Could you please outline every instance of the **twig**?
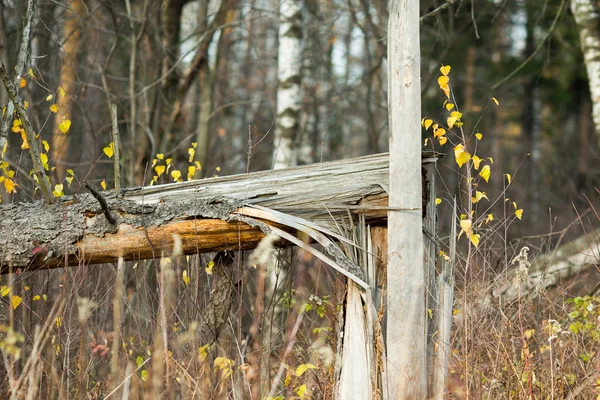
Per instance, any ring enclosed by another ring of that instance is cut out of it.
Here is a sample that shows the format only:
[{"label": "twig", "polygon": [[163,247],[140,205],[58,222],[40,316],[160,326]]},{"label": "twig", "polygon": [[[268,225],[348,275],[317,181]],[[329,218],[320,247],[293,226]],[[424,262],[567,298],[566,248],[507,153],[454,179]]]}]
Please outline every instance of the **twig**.
[{"label": "twig", "polygon": [[490,90],[494,90],[503,84],[510,79],[515,75],[529,63],[541,49],[555,28],[560,17],[565,7],[566,1],[567,0],[563,0],[555,17],[551,25],[546,34],[537,47],[523,62],[514,70],[508,75],[492,86]]},{"label": "twig", "polygon": [[435,15],[436,14],[452,5],[457,1],[455,0],[447,0],[446,3],[445,3],[426,14],[420,17],[420,23],[423,23],[424,20]]},{"label": "twig", "polygon": [[117,112],[117,107],[115,103],[111,103],[110,112],[111,112],[112,128],[112,136],[114,147],[114,184],[117,196],[118,194],[119,196],[121,187],[120,183],[121,177],[120,171],[120,167],[119,144],[120,144],[119,137],[118,125]]},{"label": "twig", "polygon": [[112,212],[110,210],[105,198],[103,197],[95,186],[86,181],[84,185],[98,201],[104,213],[107,220],[113,225],[117,223],[117,219],[116,215]]}]

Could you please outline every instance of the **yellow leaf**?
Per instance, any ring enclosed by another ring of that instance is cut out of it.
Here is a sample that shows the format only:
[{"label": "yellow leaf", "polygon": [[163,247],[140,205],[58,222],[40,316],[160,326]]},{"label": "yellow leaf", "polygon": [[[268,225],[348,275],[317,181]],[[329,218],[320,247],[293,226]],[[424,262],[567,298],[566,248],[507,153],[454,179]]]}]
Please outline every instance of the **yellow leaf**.
[{"label": "yellow leaf", "polygon": [[46,140],[42,140],[42,144],[46,152],[48,152],[50,148],[49,144]]},{"label": "yellow leaf", "polygon": [[442,203],[442,199],[438,198],[435,199],[435,204],[438,205]]},{"label": "yellow leaf", "polygon": [[522,218],[523,213],[523,209],[517,209],[515,212],[516,217],[521,220]]},{"label": "yellow leaf", "polygon": [[196,168],[195,166],[189,166],[188,168],[188,172],[187,177],[188,181],[194,179]]},{"label": "yellow leaf", "polygon": [[448,86],[449,79],[447,76],[443,75],[443,76],[438,77],[438,83],[440,87],[440,88],[444,89],[443,88]]},{"label": "yellow leaf", "polygon": [[68,169],[66,170],[67,174],[68,174],[72,176],[74,176],[74,171],[72,169]]},{"label": "yellow leaf", "polygon": [[40,295],[37,295],[33,296],[32,300],[34,301],[38,301],[41,300],[41,296]]},{"label": "yellow leaf", "polygon": [[100,182],[100,184],[104,191],[105,190],[106,190],[107,187],[106,182],[104,179]]},{"label": "yellow leaf", "polygon": [[477,191],[476,190],[476,195],[472,198],[472,202],[475,203],[479,202],[480,200],[484,198],[488,200],[489,202],[489,199],[486,194],[485,192]]},{"label": "yellow leaf", "polygon": [[40,154],[40,159],[44,168],[47,170],[49,169],[48,162],[48,158],[47,154],[43,153]]},{"label": "yellow leaf", "polygon": [[172,159],[173,158],[167,158],[165,162],[167,165],[171,165]]},{"label": "yellow leaf", "polygon": [[213,273],[214,262],[212,261],[210,261],[207,265],[205,269],[205,271],[208,275],[212,275]]},{"label": "yellow leaf", "polygon": [[295,375],[299,377],[303,375],[308,369],[318,369],[318,367],[316,365],[312,364],[302,364],[298,366],[295,372]]},{"label": "yellow leaf", "polygon": [[65,96],[65,92],[62,87],[58,87],[58,90],[62,98],[63,97]]},{"label": "yellow leaf", "polygon": [[217,172],[220,172],[221,168],[220,166],[219,166],[215,168]]},{"label": "yellow leaf", "polygon": [[172,178],[173,176],[174,181],[178,181],[181,177],[181,172],[178,170],[173,170],[171,173]]},{"label": "yellow leaf", "polygon": [[195,165],[197,170],[200,171],[201,171],[201,165],[199,161],[195,161],[194,165]]},{"label": "yellow leaf", "polygon": [[25,100],[24,103],[24,109],[27,110],[29,106],[29,102]]},{"label": "yellow leaf", "polygon": [[11,291],[10,287],[4,285],[0,287],[0,293],[2,297],[6,297],[10,292]]},{"label": "yellow leaf", "polygon": [[52,104],[49,109],[50,109],[51,112],[56,113],[57,113],[58,109],[58,108],[57,104]]},{"label": "yellow leaf", "polygon": [[499,105],[499,101],[494,97],[491,98],[497,106]]},{"label": "yellow leaf", "polygon": [[425,138],[424,143],[424,147],[426,147],[428,145],[429,139],[430,138]]},{"label": "yellow leaf", "polygon": [[480,235],[478,234],[471,234],[470,236],[470,240],[472,244],[476,247],[477,247],[480,241]]},{"label": "yellow leaf", "polygon": [[534,335],[535,331],[535,329],[529,329],[524,332],[524,335],[526,339],[530,339]]},{"label": "yellow leaf", "polygon": [[483,136],[481,133],[476,133],[475,136],[478,140],[481,140]]},{"label": "yellow leaf", "polygon": [[461,233],[460,231],[459,237],[464,233],[470,236],[471,232],[472,225],[472,221],[469,219],[464,219],[460,221]]},{"label": "yellow leaf", "polygon": [[462,113],[458,112],[459,111],[455,111],[451,113],[451,114],[447,119],[447,125],[450,129],[454,126],[456,122],[460,121],[461,116],[462,118]]},{"label": "yellow leaf", "polygon": [[440,69],[440,72],[445,76],[447,76],[449,73],[451,69],[451,66],[447,65],[446,66],[442,66]]},{"label": "yellow leaf", "polygon": [[59,328],[62,326],[62,319],[59,315],[58,317],[56,317],[54,322],[56,327]]},{"label": "yellow leaf", "polygon": [[507,178],[508,184],[510,184],[512,179],[512,178],[511,174],[505,174],[505,175]]},{"label": "yellow leaf", "polygon": [[157,174],[158,178],[159,177],[165,172],[166,167],[163,165],[157,165],[154,169]]},{"label": "yellow leaf", "polygon": [[451,260],[449,256],[445,254],[445,252],[440,250],[439,255],[443,257],[445,261],[449,261]]},{"label": "yellow leaf", "polygon": [[187,272],[187,270],[183,270],[182,275],[182,279],[185,285],[188,286],[190,282],[191,279]]},{"label": "yellow leaf", "polygon": [[13,295],[11,298],[11,302],[13,309],[15,309],[16,310],[18,306],[22,303],[22,297],[17,295]]},{"label": "yellow leaf", "polygon": [[447,137],[445,136],[441,136],[439,139],[439,143],[440,145],[444,145],[447,141]]},{"label": "yellow leaf", "polygon": [[65,178],[66,182],[67,180],[68,187],[70,187],[72,183],[73,179],[73,176],[68,176],[66,177]]},{"label": "yellow leaf", "polygon": [[164,158],[164,154],[160,153],[156,155],[156,158],[160,159],[158,160],[163,160]]},{"label": "yellow leaf", "polygon": [[192,163],[195,155],[195,149],[193,148],[189,148],[188,150],[189,158],[189,162]]},{"label": "yellow leaf", "polygon": [[53,192],[54,197],[59,197],[64,196],[63,188],[63,184],[56,184],[54,189]]},{"label": "yellow leaf", "polygon": [[479,169],[480,164],[482,160],[477,155],[473,155],[475,156],[472,156],[472,160],[474,168],[477,170]]},{"label": "yellow leaf", "polygon": [[192,146],[195,150],[197,147],[197,142],[192,142]]},{"label": "yellow leaf", "polygon": [[59,126],[59,129],[62,133],[66,134],[70,128],[71,124],[71,121],[67,119],[66,119],[62,121]]},{"label": "yellow leaf", "polygon": [[302,399],[308,398],[308,390],[306,384],[302,384],[298,389],[297,392],[296,392],[299,398]]},{"label": "yellow leaf", "polygon": [[488,161],[489,160],[491,164],[494,164],[494,161],[492,157],[488,157]]},{"label": "yellow leaf", "polygon": [[471,157],[469,153],[465,151],[464,145],[460,144],[454,148],[455,156],[456,163],[458,164],[459,168],[467,162],[468,162]]},{"label": "yellow leaf", "polygon": [[14,181],[10,179],[5,179],[4,182],[4,186],[7,193],[16,193],[15,185],[16,187],[16,185]]},{"label": "yellow leaf", "polygon": [[456,106],[452,103],[448,102],[447,104],[446,102],[445,108],[449,111],[450,111]]},{"label": "yellow leaf", "polygon": [[24,88],[27,84],[27,82],[23,76],[20,80],[19,86],[20,88]]},{"label": "yellow leaf", "polygon": [[144,370],[141,371],[140,377],[143,382],[147,381],[149,377],[149,375],[148,371],[144,369]]},{"label": "yellow leaf", "polygon": [[103,148],[103,152],[110,158],[114,155],[114,142],[110,142],[109,145]]},{"label": "yellow leaf", "polygon": [[49,94],[46,98],[46,99],[44,100],[49,101],[53,99],[53,94]]},{"label": "yellow leaf", "polygon": [[491,169],[489,165],[486,165],[482,167],[482,169],[479,174],[486,182],[489,182],[489,180],[491,173]]},{"label": "yellow leaf", "polygon": [[446,130],[445,129],[440,127],[434,130],[434,137],[441,137],[445,135],[446,134]]},{"label": "yellow leaf", "polygon": [[489,213],[491,214],[488,214],[486,219],[486,223],[493,221],[494,217],[493,214]]},{"label": "yellow leaf", "polygon": [[[21,128],[20,133],[22,138],[22,142],[21,149],[29,149],[29,145],[27,139],[25,131],[22,129]],[[48,169],[47,167],[46,169]]]}]

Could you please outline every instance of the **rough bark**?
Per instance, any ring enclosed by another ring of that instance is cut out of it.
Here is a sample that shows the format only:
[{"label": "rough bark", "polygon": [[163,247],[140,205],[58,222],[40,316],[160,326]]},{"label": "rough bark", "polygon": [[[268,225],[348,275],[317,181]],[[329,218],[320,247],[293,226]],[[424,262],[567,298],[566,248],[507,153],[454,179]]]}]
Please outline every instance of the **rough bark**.
[{"label": "rough bark", "polygon": [[387,316],[387,355],[388,387],[384,389],[392,399],[424,399],[427,391],[426,366],[425,279],[423,265],[423,245],[421,199],[422,190],[420,154],[421,142],[420,113],[421,109],[420,94],[419,2],[415,0],[392,0],[389,7],[388,42],[388,97],[390,136],[390,207],[416,208],[410,211],[389,212],[389,227],[386,312]]},{"label": "rough bark", "polygon": [[40,202],[11,204],[0,207],[0,263],[4,268],[11,261],[15,268],[39,269],[57,267],[67,259],[68,265],[77,265],[79,261],[93,263],[110,262],[121,256],[127,259],[160,257],[162,251],[168,253],[173,249],[173,234],[181,235],[185,254],[228,249],[251,248],[264,237],[261,229],[237,222],[240,218],[233,213],[243,205],[258,205],[303,218],[327,229],[335,230],[338,223],[348,218],[348,212],[363,214],[370,221],[384,219],[387,211],[388,163],[387,153],[378,155],[280,170],[185,182],[142,188],[122,189],[122,195],[117,197],[113,191],[102,192],[110,212],[117,217],[117,224],[110,223],[98,201],[90,194],[63,197],[56,205],[44,206]]},{"label": "rough bark", "polygon": [[580,38],[580,43],[583,54],[587,72],[592,103],[592,113],[595,126],[596,135],[600,138],[600,11],[598,8],[597,3],[592,0],[571,0],[571,9],[576,22]]},{"label": "rough bark", "polygon": [[296,154],[294,146],[300,125],[300,116],[302,100],[301,96],[302,62],[302,0],[280,1],[280,16],[278,62],[278,81],[276,125],[274,139],[273,168],[278,169],[296,165]]},{"label": "rough bark", "polygon": [[56,177],[60,183],[65,177],[67,167],[64,162],[68,159],[68,137],[73,130],[68,130],[65,134],[59,129],[59,125],[63,122],[63,118],[70,119],[72,112],[72,105],[75,100],[77,88],[77,70],[79,46],[81,34],[80,20],[86,11],[85,6],[82,0],[71,0],[69,3],[69,8],[65,10],[63,30],[63,58],[61,66],[59,86],[64,90],[64,96],[59,94],[56,98],[56,103],[58,107],[58,112],[55,117],[53,131],[53,140],[51,145],[52,157],[56,167]]}]

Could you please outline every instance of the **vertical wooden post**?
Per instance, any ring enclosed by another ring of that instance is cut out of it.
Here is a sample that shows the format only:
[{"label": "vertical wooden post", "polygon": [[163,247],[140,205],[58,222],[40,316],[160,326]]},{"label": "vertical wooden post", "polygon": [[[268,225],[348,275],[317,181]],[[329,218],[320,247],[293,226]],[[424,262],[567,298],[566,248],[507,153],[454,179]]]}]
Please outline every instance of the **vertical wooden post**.
[{"label": "vertical wooden post", "polygon": [[425,278],[423,262],[421,150],[420,54],[419,33],[419,0],[392,0],[389,4],[388,49],[388,94],[390,138],[390,181],[389,206],[401,208],[406,210],[389,212],[388,221],[388,256],[386,309],[387,313],[386,340],[388,384],[386,389],[390,398],[403,399],[424,399],[427,391],[426,372],[426,339]]}]

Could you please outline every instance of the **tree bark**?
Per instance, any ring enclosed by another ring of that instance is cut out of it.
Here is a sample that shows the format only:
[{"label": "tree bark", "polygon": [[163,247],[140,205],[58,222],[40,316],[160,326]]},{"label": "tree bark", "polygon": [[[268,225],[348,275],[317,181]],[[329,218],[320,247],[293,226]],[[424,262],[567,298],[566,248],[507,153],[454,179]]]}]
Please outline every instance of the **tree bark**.
[{"label": "tree bark", "polygon": [[58,94],[56,98],[56,103],[59,108],[54,120],[53,135],[53,141],[51,145],[52,156],[56,167],[56,176],[58,181],[62,182],[65,177],[67,168],[64,162],[67,160],[69,149],[68,137],[72,131],[71,129],[64,133],[58,128],[64,119],[71,119],[72,111],[72,105],[75,100],[77,88],[77,70],[80,36],[81,38],[80,19],[85,13],[85,6],[82,0],[71,0],[69,6],[65,11],[63,30],[63,47],[64,51],[60,74],[60,81],[59,85],[64,91],[65,95]]},{"label": "tree bark", "polygon": [[278,169],[296,165],[296,153],[294,146],[300,125],[300,116],[302,100],[301,96],[302,64],[302,0],[286,0],[280,2],[280,16],[278,62],[278,76],[277,113],[274,139],[273,168]]},{"label": "tree bark", "polygon": [[571,0],[571,9],[579,32],[581,48],[584,56],[588,78],[592,104],[592,112],[596,135],[600,138],[600,11],[594,0]]},{"label": "tree bark", "polygon": [[426,368],[425,278],[423,264],[422,204],[422,189],[420,153],[421,145],[421,129],[419,15],[419,2],[415,0],[392,0],[390,4],[388,31],[388,96],[390,139],[390,207],[400,207],[414,210],[388,213],[389,227],[386,312],[387,310],[387,336],[386,340],[388,383],[386,390],[391,399],[424,399],[427,391]]}]

